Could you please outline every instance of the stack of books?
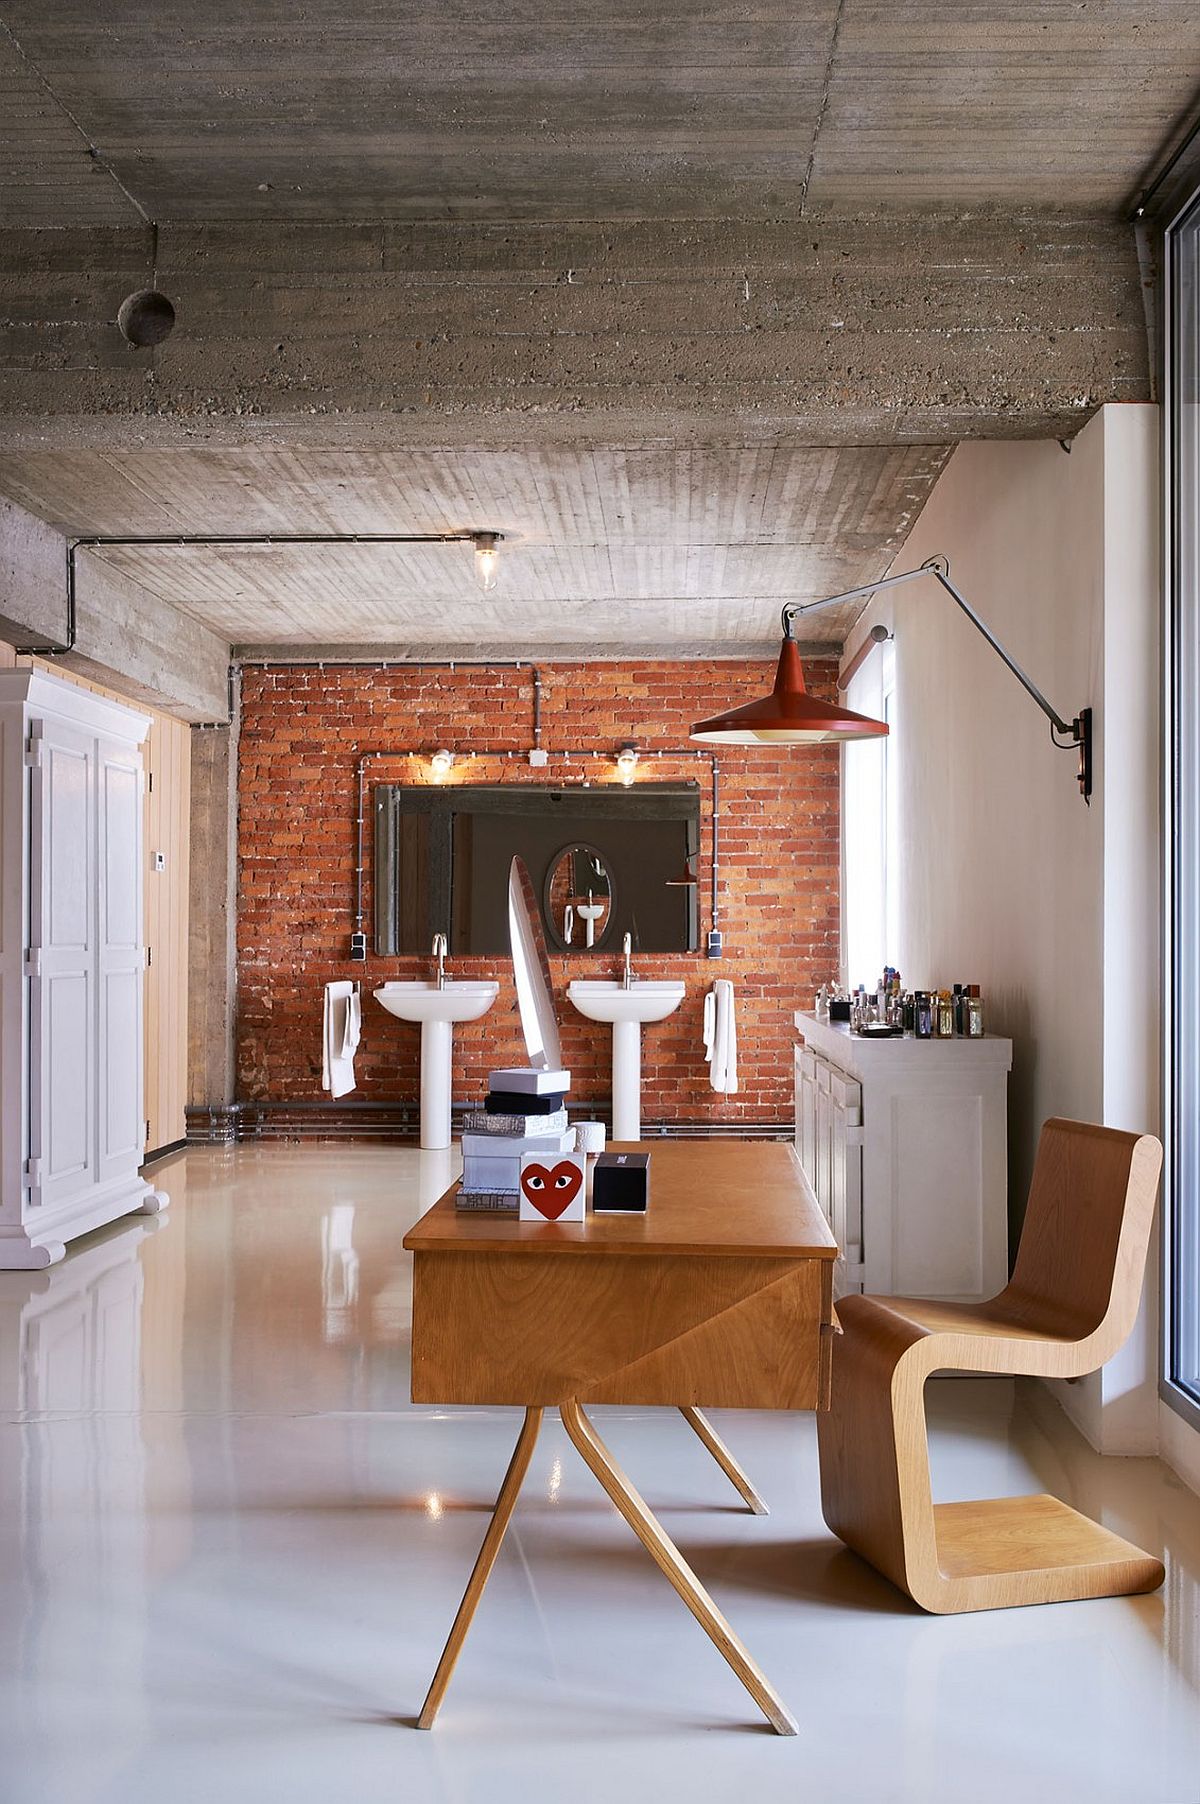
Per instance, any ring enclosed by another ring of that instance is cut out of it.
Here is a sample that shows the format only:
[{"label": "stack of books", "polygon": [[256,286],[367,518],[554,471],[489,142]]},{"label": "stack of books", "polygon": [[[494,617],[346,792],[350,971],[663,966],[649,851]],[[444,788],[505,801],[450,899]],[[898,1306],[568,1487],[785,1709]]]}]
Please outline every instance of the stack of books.
[{"label": "stack of books", "polygon": [[559,1154],[573,1150],[574,1134],[568,1126],[565,1100],[570,1080],[568,1071],[518,1067],[493,1071],[489,1077],[489,1092],[483,1108],[465,1116],[462,1142],[464,1173],[456,1198],[457,1209],[516,1215],[519,1211],[521,1159],[526,1153]]}]

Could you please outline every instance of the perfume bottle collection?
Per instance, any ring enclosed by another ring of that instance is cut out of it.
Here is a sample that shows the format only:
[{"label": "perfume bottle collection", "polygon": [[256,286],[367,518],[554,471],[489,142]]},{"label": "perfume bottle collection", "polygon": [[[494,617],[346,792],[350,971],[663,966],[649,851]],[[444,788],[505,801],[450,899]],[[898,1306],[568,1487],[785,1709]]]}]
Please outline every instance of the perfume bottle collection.
[{"label": "perfume bottle collection", "polygon": [[851,992],[822,986],[815,1003],[818,1018],[847,1022],[851,1031],[868,1037],[963,1038],[984,1038],[983,1003],[979,984],[955,983],[951,989],[904,991],[898,970],[886,967],[877,985],[870,991],[861,985]]}]

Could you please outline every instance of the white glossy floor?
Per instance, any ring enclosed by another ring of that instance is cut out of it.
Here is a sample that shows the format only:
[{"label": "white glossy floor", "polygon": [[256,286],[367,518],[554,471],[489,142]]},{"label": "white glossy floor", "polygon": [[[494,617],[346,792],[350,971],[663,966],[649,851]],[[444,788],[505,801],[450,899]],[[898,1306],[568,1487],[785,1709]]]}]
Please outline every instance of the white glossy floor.
[{"label": "white glossy floor", "polygon": [[174,1203],[158,1222],[134,1220],[79,1243],[62,1265],[42,1274],[0,1273],[0,1792],[4,1804],[396,1803],[499,1804],[532,1797],[595,1801],[869,1799],[882,1804],[1196,1804],[1200,1786],[1200,1501],[1155,1462],[1099,1461],[1042,1395],[1002,1383],[946,1381],[931,1387],[936,1494],[968,1496],[1051,1488],[1166,1558],[1169,1579],[1159,1595],[949,1619],[927,1619],[827,1535],[820,1516],[811,1418],[725,1414],[715,1419],[772,1504],[768,1520],[749,1517],[681,1419],[666,1412],[597,1411],[605,1436],[801,1721],[798,1739],[772,1736],[712,1646],[643,1554],[549,1417],[515,1521],[434,1732],[411,1729],[517,1432],[518,1413],[415,1410],[407,1403],[408,1270],[401,1234],[453,1174],[453,1153],[305,1146],[194,1153],[159,1170]]}]

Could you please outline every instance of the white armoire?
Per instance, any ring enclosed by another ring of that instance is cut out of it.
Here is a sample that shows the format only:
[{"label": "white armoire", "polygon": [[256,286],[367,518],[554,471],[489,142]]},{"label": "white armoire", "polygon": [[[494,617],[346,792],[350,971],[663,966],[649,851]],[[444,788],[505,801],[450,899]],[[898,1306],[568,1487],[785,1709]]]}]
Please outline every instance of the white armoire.
[{"label": "white armoire", "polygon": [[157,1213],[168,1199],[138,1174],[146,1143],[143,1098],[143,777],[141,748],[150,720],[129,707],[40,670],[3,670],[0,678],[0,1269],[49,1266],[64,1255],[67,1241],[131,1211]]}]

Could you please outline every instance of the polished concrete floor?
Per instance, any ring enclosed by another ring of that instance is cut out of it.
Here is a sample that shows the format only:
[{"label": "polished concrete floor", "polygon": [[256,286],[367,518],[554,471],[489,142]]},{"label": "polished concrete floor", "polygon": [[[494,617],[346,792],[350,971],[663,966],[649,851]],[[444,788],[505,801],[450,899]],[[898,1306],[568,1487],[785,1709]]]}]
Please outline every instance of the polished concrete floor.
[{"label": "polished concrete floor", "polygon": [[0,1274],[0,1791],[1,1804],[248,1804],[279,1797],[291,1804],[500,1804],[529,1797],[603,1801],[850,1799],[890,1804],[1197,1804],[1200,1785],[1200,1501],[1157,1462],[1097,1459],[1036,1387],[948,1380],[930,1386],[935,1490],[942,1497],[1053,1489],[1165,1558],[1168,1582],[1156,1596],[941,1619],[925,1617],[827,1534],[819,1512],[813,1419],[728,1413],[715,1419],[772,1504],[768,1520],[750,1517],[677,1415],[600,1409],[601,1430],[801,1721],[796,1740],[775,1738],[549,1419],[514,1523],[434,1732],[411,1728],[463,1586],[518,1427],[518,1413],[420,1410],[408,1404],[409,1267],[402,1232],[454,1174],[453,1154],[311,1145],[195,1152],[160,1169],[173,1205],[158,1221],[134,1219],[81,1242],[50,1272]]}]

